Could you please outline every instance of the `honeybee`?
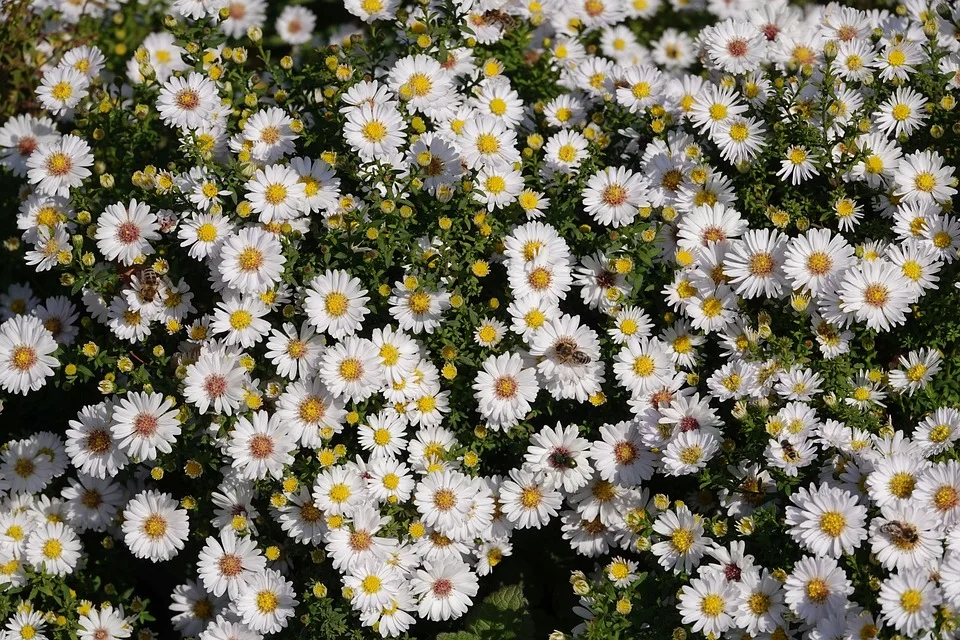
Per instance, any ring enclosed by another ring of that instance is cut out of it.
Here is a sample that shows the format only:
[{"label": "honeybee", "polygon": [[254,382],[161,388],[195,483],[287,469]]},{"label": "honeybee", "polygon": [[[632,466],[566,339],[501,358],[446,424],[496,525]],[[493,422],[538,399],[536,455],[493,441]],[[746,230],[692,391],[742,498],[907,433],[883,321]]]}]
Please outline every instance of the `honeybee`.
[{"label": "honeybee", "polygon": [[916,544],[919,540],[919,536],[915,527],[907,523],[900,521],[889,521],[879,528],[881,532],[891,537],[896,542],[902,542],[911,545]]},{"label": "honeybee", "polygon": [[514,18],[509,14],[505,12],[497,10],[490,10],[482,13],[482,18],[483,24],[497,24],[501,26],[505,29],[508,29],[514,26],[515,22]]},{"label": "honeybee", "polygon": [[145,302],[152,302],[156,297],[160,284],[160,277],[154,269],[149,267],[144,269],[140,274],[139,279],[140,284],[139,295]]},{"label": "honeybee", "polygon": [[574,457],[569,452],[562,450],[557,450],[550,454],[549,458],[551,465],[557,468],[563,468],[572,469],[576,468],[578,464]]},{"label": "honeybee", "polygon": [[789,461],[795,461],[799,459],[799,455],[792,443],[788,439],[784,439],[780,441],[780,445],[783,451],[783,456],[784,460]]},{"label": "honeybee", "polygon": [[567,364],[574,363],[581,366],[589,364],[591,360],[590,356],[580,350],[577,344],[571,338],[561,338],[554,346],[554,350],[557,356],[558,361],[562,364]]}]

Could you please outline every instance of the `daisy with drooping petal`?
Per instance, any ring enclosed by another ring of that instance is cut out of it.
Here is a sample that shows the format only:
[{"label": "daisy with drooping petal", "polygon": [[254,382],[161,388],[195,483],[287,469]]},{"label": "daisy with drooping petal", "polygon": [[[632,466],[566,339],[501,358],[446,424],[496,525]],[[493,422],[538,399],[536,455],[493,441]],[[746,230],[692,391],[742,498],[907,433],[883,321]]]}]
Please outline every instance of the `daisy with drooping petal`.
[{"label": "daisy with drooping petal", "polygon": [[854,249],[849,245],[841,234],[835,234],[827,229],[813,229],[793,239],[787,245],[783,269],[794,288],[808,288],[815,296],[836,275],[842,273],[855,263]]},{"label": "daisy with drooping petal", "polygon": [[154,250],[150,242],[160,238],[157,216],[150,209],[148,205],[133,199],[126,206],[121,203],[108,206],[97,220],[96,238],[98,247],[105,257],[111,260],[117,260],[125,265],[132,265],[136,259],[152,254]]},{"label": "daisy with drooping petal", "polygon": [[259,299],[251,296],[239,296],[230,292],[218,303],[214,315],[214,320],[211,325],[213,332],[219,334],[226,334],[225,341],[227,345],[238,345],[244,348],[249,348],[259,343],[270,328],[269,322],[262,317],[268,314],[268,310]]},{"label": "daisy with drooping petal", "polygon": [[842,569],[834,558],[804,556],[795,565],[785,584],[785,601],[793,612],[806,622],[814,622],[819,619],[840,613],[847,604],[849,595],[853,593],[853,586]]},{"label": "daisy with drooping petal", "polygon": [[712,637],[720,635],[733,625],[738,593],[736,587],[726,581],[721,574],[712,574],[702,578],[692,579],[683,589],[677,606],[682,616],[682,621],[686,624],[692,623],[692,630]]},{"label": "daisy with drooping petal", "polygon": [[404,282],[397,282],[388,301],[391,315],[396,321],[402,330],[418,333],[422,332],[431,333],[440,325],[443,312],[450,307],[450,296],[445,290],[431,291],[419,286],[408,287]]},{"label": "daisy with drooping petal", "polygon": [[22,114],[13,117],[6,121],[0,128],[0,167],[4,167],[10,170],[14,176],[23,177],[27,175],[27,161],[42,143],[55,141],[59,136],[52,120],[48,117],[38,117],[28,114]]},{"label": "daisy with drooping petal", "polygon": [[509,479],[505,479],[500,489],[499,500],[506,518],[518,529],[533,528],[540,528],[548,523],[552,518],[557,516],[562,504],[562,494],[558,491],[550,488],[532,471],[514,468],[509,475]]},{"label": "daisy with drooping petal", "polygon": [[785,156],[781,161],[781,169],[775,174],[785,182],[789,181],[792,185],[796,185],[820,174],[814,163],[818,158],[808,149],[802,145],[789,146],[786,151]]},{"label": "daisy with drooping petal", "polygon": [[882,103],[874,114],[877,128],[882,132],[892,137],[898,137],[902,134],[909,136],[922,125],[928,116],[924,110],[927,100],[923,95],[908,87],[900,87],[895,90],[889,99]]},{"label": "daisy with drooping petal", "polygon": [[925,348],[915,351],[911,351],[905,356],[900,356],[897,369],[890,370],[888,380],[891,388],[911,396],[918,390],[927,386],[934,376],[940,371],[943,355],[939,350]]},{"label": "daisy with drooping petal", "polygon": [[212,407],[215,413],[229,415],[238,408],[243,397],[243,384],[248,378],[247,371],[234,360],[219,353],[214,352],[202,354],[196,363],[188,365],[184,382],[184,395],[186,400],[197,407],[200,413],[205,413]]},{"label": "daisy with drooping petal", "polygon": [[843,490],[827,485],[821,485],[809,490],[802,487],[790,497],[793,505],[786,507],[786,523],[790,528],[789,533],[799,543],[818,556],[829,556],[835,557],[853,553],[867,536],[865,525],[866,519],[866,508],[858,503],[857,497]]},{"label": "daisy with drooping petal", "polygon": [[286,165],[273,164],[257,170],[256,174],[246,183],[247,197],[253,211],[259,214],[259,221],[265,223],[292,220],[305,212],[307,208],[306,197],[306,187],[296,172]]},{"label": "daisy with drooping petal", "polygon": [[779,297],[787,284],[786,279],[781,270],[784,260],[787,243],[786,236],[767,229],[748,230],[739,242],[734,242],[730,253],[725,256],[723,269],[726,276],[730,278],[737,294],[747,298],[762,296],[770,298]]},{"label": "daisy with drooping petal", "polygon": [[864,263],[847,271],[843,277],[839,292],[841,310],[855,315],[857,319],[876,331],[889,331],[894,326],[903,324],[910,304],[915,300],[910,283],[897,267],[888,262],[879,260]]},{"label": "daisy with drooping petal", "polygon": [[121,640],[129,637],[132,632],[132,626],[128,618],[124,617],[122,609],[115,609],[111,604],[103,604],[99,609],[93,608],[79,617],[77,635],[80,640]]},{"label": "daisy with drooping petal", "polygon": [[371,452],[371,460],[378,457],[397,458],[401,451],[406,450],[406,433],[407,423],[402,416],[390,409],[371,415],[359,428],[358,440],[362,448]]},{"label": "daisy with drooping petal", "polygon": [[308,380],[302,379],[287,387],[279,399],[277,415],[282,422],[288,426],[293,436],[299,436],[302,446],[314,448],[320,446],[322,442],[342,430],[342,421],[346,414],[342,405],[327,389],[319,377]]},{"label": "daisy with drooping petal", "polygon": [[382,380],[382,373],[379,367],[377,348],[368,340],[349,335],[343,341],[329,347],[324,353],[320,362],[320,375],[334,397],[345,396],[348,400],[361,401],[369,397],[376,391]]},{"label": "daisy with drooping petal", "polygon": [[653,526],[653,530],[665,538],[665,540],[654,544],[651,549],[661,566],[676,573],[683,571],[690,573],[698,564],[706,549],[706,540],[703,536],[704,529],[701,520],[692,514],[687,507],[681,507],[676,510],[668,510],[659,515]]},{"label": "daisy with drooping petal", "polygon": [[328,515],[337,515],[352,516],[357,509],[362,506],[366,496],[365,486],[362,479],[355,470],[342,466],[336,466],[323,471],[315,478],[312,493],[315,504]]},{"label": "daisy with drooping petal", "polygon": [[897,187],[896,194],[908,202],[916,201],[943,204],[949,201],[956,193],[953,167],[945,163],[943,157],[935,151],[923,150],[903,156],[894,174],[894,181]]},{"label": "daisy with drooping petal", "polygon": [[585,486],[593,475],[593,469],[589,461],[590,442],[579,436],[579,429],[575,424],[564,427],[559,423],[553,428],[545,426],[531,438],[525,454],[525,460],[529,468],[537,473],[549,489],[561,489],[568,493],[573,493]]},{"label": "daisy with drooping petal", "polygon": [[405,123],[397,109],[389,104],[363,104],[349,112],[343,130],[345,140],[364,161],[372,162],[378,159],[388,158],[395,154],[406,138]]},{"label": "daisy with drooping petal", "polygon": [[150,490],[139,493],[127,503],[123,513],[123,523],[122,527],[125,542],[136,557],[149,559],[154,562],[168,560],[182,550],[189,533],[188,511],[178,508],[178,502],[168,494]]}]

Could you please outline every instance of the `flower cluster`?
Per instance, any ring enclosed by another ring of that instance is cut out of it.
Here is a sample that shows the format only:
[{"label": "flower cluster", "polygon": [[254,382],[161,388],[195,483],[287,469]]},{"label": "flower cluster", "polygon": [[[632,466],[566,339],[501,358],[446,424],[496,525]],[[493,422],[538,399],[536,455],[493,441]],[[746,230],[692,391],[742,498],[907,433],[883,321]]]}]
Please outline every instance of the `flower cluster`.
[{"label": "flower cluster", "polygon": [[[35,48],[41,79],[29,103],[0,127],[0,165],[9,176],[16,233],[5,242],[17,278],[0,293],[0,382],[12,435],[0,454],[0,598],[9,638],[44,638],[48,624],[97,640],[151,635],[142,600],[94,604],[103,549],[132,561],[175,566],[168,625],[190,639],[395,636],[451,630],[489,590],[483,577],[544,548],[571,559],[577,604],[556,616],[583,637],[834,638],[955,637],[960,601],[960,382],[951,371],[960,346],[957,194],[960,7],[938,0],[910,0],[889,10],[749,1],[439,0],[402,7],[394,0],[345,0],[345,10],[366,24],[327,34],[307,6],[270,7],[262,0],[178,0],[146,11],[120,4],[31,3],[31,13],[56,20]],[[107,24],[125,27],[78,45],[72,37]]]}]

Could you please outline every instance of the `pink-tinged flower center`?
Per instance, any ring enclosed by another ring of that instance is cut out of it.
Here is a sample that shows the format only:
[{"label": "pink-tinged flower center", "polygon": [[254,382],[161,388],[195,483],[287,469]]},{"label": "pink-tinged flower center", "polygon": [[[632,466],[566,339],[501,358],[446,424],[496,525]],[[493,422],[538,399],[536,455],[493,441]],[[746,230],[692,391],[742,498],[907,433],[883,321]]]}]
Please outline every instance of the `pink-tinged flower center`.
[{"label": "pink-tinged flower center", "polygon": [[31,136],[20,138],[17,144],[17,150],[20,155],[25,157],[31,155],[38,145],[36,138]]},{"label": "pink-tinged flower center", "polygon": [[442,578],[434,582],[432,589],[433,594],[438,597],[445,598],[449,596],[453,591],[453,587],[451,581],[445,578]]},{"label": "pink-tinged flower center", "polygon": [[252,437],[249,443],[249,450],[252,457],[259,459],[269,456],[274,451],[274,444],[272,439],[268,436],[261,434]]},{"label": "pink-tinged flower center", "polygon": [[215,375],[208,376],[204,384],[204,389],[207,395],[212,398],[217,398],[222,396],[225,392],[227,388],[227,382],[224,376],[213,374]]},{"label": "pink-tinged flower center", "polygon": [[140,239],[140,229],[135,223],[127,221],[129,222],[124,222],[119,225],[116,232],[116,237],[122,244],[130,244]]},{"label": "pink-tinged flower center", "polygon": [[741,38],[730,40],[727,45],[727,52],[733,57],[737,58],[745,56],[748,51],[748,45],[747,41]]},{"label": "pink-tinged flower center", "polygon": [[152,415],[144,413],[139,413],[134,420],[134,432],[143,437],[150,437],[157,431],[158,425],[158,421],[156,417]]}]

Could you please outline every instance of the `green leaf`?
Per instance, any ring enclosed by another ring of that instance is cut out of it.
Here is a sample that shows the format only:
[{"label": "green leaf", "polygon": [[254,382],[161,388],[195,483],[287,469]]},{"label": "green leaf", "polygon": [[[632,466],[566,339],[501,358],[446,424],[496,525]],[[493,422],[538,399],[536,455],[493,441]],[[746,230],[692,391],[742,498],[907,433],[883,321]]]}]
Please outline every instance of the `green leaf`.
[{"label": "green leaf", "polygon": [[522,584],[507,585],[486,598],[484,602],[488,602],[498,609],[505,611],[518,611],[525,607],[527,603],[526,598],[524,597]]},{"label": "green leaf", "polygon": [[534,632],[533,620],[527,608],[528,603],[521,584],[506,585],[488,596],[469,613],[467,626],[475,637],[481,640],[523,640],[532,636]]},{"label": "green leaf", "polygon": [[467,631],[458,631],[456,632],[445,632],[437,634],[436,640],[477,640],[477,636]]}]

